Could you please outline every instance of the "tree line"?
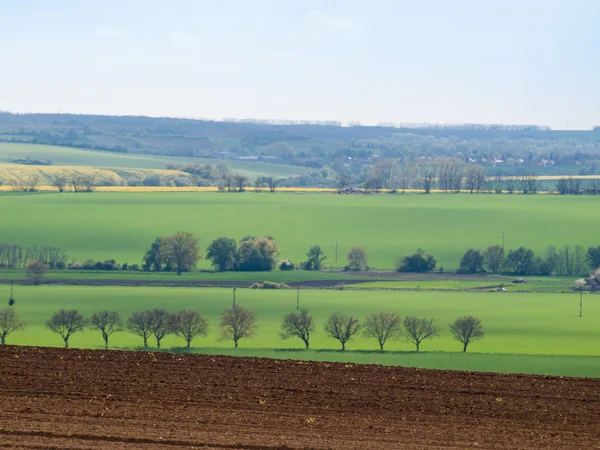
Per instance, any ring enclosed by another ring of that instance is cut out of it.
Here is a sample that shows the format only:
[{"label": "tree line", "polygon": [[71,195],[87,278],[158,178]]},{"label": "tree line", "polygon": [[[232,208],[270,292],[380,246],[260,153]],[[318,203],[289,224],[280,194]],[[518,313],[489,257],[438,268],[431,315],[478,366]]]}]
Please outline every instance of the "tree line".
[{"label": "tree line", "polygon": [[[191,348],[192,341],[198,337],[207,337],[209,329],[208,322],[198,311],[187,309],[172,314],[160,308],[135,312],[124,321],[118,312],[105,310],[93,313],[88,319],[74,309],[70,310],[62,309],[53,314],[46,322],[46,328],[60,336],[66,349],[69,347],[69,340],[75,334],[89,328],[101,334],[105,349],[109,349],[109,339],[113,334],[126,330],[142,338],[143,347],[148,347],[148,340],[153,337],[156,342],[156,347],[160,349],[162,339],[168,335],[176,335],[184,340],[187,348]],[[346,350],[346,344],[355,336],[361,332],[364,337],[376,340],[381,352],[388,341],[404,340],[415,345],[415,351],[419,353],[421,342],[439,335],[440,327],[436,325],[434,319],[414,316],[400,317],[397,313],[385,312],[371,314],[362,322],[354,316],[335,311],[328,318],[324,325],[323,329],[327,336],[340,342],[342,351]],[[258,329],[257,317],[254,310],[239,305],[224,309],[219,319],[220,340],[232,341],[236,349],[241,339],[253,337]],[[314,319],[307,308],[284,315],[280,328],[280,339],[298,338],[302,341],[306,349],[310,349],[310,338],[316,330]],[[458,318],[448,326],[451,336],[463,345],[463,352],[467,351],[469,344],[484,337],[484,332],[481,320],[473,316],[464,316]],[[5,345],[7,336],[16,331],[25,330],[25,324],[12,308],[0,309],[0,344]]]}]

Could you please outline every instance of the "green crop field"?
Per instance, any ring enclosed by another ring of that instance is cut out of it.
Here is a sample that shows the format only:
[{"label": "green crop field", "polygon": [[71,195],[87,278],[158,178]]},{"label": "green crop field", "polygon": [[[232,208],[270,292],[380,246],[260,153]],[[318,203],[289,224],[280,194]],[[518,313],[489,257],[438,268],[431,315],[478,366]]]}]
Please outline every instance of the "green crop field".
[{"label": "green crop field", "polygon": [[[8,243],[51,245],[62,247],[75,259],[115,259],[120,262],[138,263],[154,238],[181,230],[195,233],[205,249],[215,237],[227,236],[239,239],[246,235],[271,235],[281,246],[281,258],[291,258],[296,264],[303,260],[309,247],[319,243],[328,255],[326,266],[343,267],[346,253],[353,246],[363,246],[369,254],[369,264],[372,268],[393,269],[399,257],[420,247],[434,254],[444,270],[456,270],[463,252],[470,247],[482,248],[499,243],[504,232],[506,249],[527,246],[540,253],[548,246],[581,245],[586,248],[600,243],[596,225],[600,222],[600,199],[595,197],[500,195],[406,194],[370,196],[342,196],[334,194],[253,193],[86,193],[0,194],[0,241]],[[335,242],[339,244],[339,262],[335,262]],[[208,261],[200,261],[199,268],[210,268]]]},{"label": "green crop field", "polygon": [[[16,159],[24,159],[28,157],[35,160],[43,160],[50,159],[53,165],[106,167],[115,168],[164,169],[168,163],[184,165],[203,164],[215,165],[222,161],[217,159],[176,157],[153,155],[131,154],[81,149],[57,146],[0,142],[0,162]],[[235,172],[253,179],[260,175],[283,177],[305,174],[313,170],[305,167],[268,163],[260,161],[238,161],[232,160],[227,162]]]},{"label": "green crop field", "polygon": [[[9,336],[10,344],[61,346],[60,337],[45,329],[44,321],[59,308],[76,308],[86,316],[100,309],[117,310],[125,317],[135,311],[158,307],[173,311],[183,308],[194,308],[207,317],[211,327],[208,338],[198,338],[193,344],[203,352],[291,358],[303,358],[427,367],[478,370],[519,371],[573,375],[600,376],[600,296],[587,294],[584,298],[584,317],[579,318],[579,298],[578,294],[486,293],[424,292],[307,290],[301,291],[300,305],[310,309],[318,328],[312,336],[311,346],[314,350],[308,353],[298,351],[302,346],[299,340],[282,341],[278,335],[281,318],[296,307],[296,293],[293,289],[272,291],[237,289],[237,303],[255,309],[260,327],[255,338],[242,340],[239,349],[232,353],[232,343],[218,340],[218,315],[232,303],[231,289],[204,288],[32,286],[18,286],[15,295],[17,302],[14,307],[27,324],[27,330]],[[376,342],[360,336],[347,345],[348,353],[332,351],[339,348],[339,343],[326,337],[322,329],[327,316],[337,310],[363,318],[372,312],[393,311],[403,315],[433,316],[441,327],[440,337],[422,343],[423,354],[414,355],[412,346],[404,342],[389,342],[384,353],[378,352]],[[486,335],[481,341],[472,344],[467,355],[461,354],[461,345],[450,338],[447,325],[459,315],[475,314],[482,319]],[[102,341],[99,332],[87,330],[72,337],[71,345],[75,347],[101,347]],[[125,331],[113,336],[111,345],[120,348],[134,348],[141,344],[141,339]],[[165,348],[181,346],[184,341],[169,335],[162,343]]]}]

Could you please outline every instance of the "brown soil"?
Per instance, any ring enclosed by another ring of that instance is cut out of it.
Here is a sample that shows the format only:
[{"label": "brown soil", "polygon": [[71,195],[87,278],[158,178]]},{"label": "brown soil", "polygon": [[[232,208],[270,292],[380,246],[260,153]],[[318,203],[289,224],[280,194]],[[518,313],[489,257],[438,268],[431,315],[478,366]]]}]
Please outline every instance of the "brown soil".
[{"label": "brown soil", "polygon": [[600,448],[600,380],[423,370],[391,367],[158,353],[78,350],[7,346],[0,349],[0,441],[2,448],[55,449],[187,448],[246,449],[499,448]]}]

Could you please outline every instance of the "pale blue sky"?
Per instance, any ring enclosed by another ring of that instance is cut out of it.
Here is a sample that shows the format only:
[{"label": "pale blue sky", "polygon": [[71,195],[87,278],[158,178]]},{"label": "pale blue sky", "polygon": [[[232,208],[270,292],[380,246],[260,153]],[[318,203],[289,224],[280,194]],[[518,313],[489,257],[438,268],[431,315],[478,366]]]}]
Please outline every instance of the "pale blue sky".
[{"label": "pale blue sky", "polygon": [[166,116],[339,120],[357,120],[369,125],[380,122],[519,123],[545,124],[557,128],[584,129],[600,124],[600,1],[596,0],[454,0],[297,1],[293,0],[168,0],[0,0],[0,109],[17,112],[64,112]]}]

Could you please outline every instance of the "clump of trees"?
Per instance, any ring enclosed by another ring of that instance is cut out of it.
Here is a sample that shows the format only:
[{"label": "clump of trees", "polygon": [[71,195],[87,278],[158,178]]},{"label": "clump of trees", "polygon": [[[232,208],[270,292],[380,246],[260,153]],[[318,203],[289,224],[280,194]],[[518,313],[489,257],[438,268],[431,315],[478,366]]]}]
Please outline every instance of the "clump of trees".
[{"label": "clump of trees", "polygon": [[208,246],[207,258],[217,270],[222,271],[230,270],[245,271],[269,271],[274,270],[277,266],[280,248],[271,236],[262,237],[246,236],[240,241],[239,246],[232,238],[222,237],[215,240]]},{"label": "clump of trees", "polygon": [[232,270],[236,267],[237,259],[237,243],[234,239],[226,237],[220,237],[212,242],[207,249],[206,259],[211,261],[212,265],[219,271],[224,272],[222,271]]},{"label": "clump of trees", "polygon": [[272,237],[262,237],[246,236],[240,242],[238,250],[237,270],[242,271],[271,271],[276,267],[279,254],[279,247]]},{"label": "clump of trees", "polygon": [[492,273],[506,272],[521,275],[563,275],[567,276],[582,275],[590,268],[598,267],[596,263],[600,264],[600,248],[589,247],[587,254],[583,247],[578,245],[573,247],[567,245],[561,248],[553,246],[547,247],[544,257],[536,256],[532,249],[521,247],[509,250],[506,256],[501,245],[494,245],[489,247],[484,251],[473,249],[469,249],[462,258],[460,264],[460,272],[467,273],[474,273],[486,270]]},{"label": "clump of trees", "polygon": [[432,271],[436,268],[437,260],[432,254],[426,254],[423,249],[418,249],[414,254],[404,256],[398,263],[397,266],[397,272],[410,272],[423,273]]},{"label": "clump of trees", "polygon": [[176,271],[179,276],[183,272],[188,272],[196,267],[198,261],[201,257],[198,241],[194,235],[188,232],[178,232],[171,236],[157,237],[144,256],[144,270],[165,271]]},{"label": "clump of trees", "polygon": [[20,269],[25,268],[31,261],[40,261],[47,265],[49,269],[65,269],[67,264],[68,256],[66,252],[58,247],[48,246],[26,246],[11,244],[0,244],[0,268],[15,269]]},{"label": "clump of trees", "polygon": [[461,259],[460,264],[459,273],[467,273],[472,274],[484,271],[484,255],[480,250],[476,249],[468,249]]}]

